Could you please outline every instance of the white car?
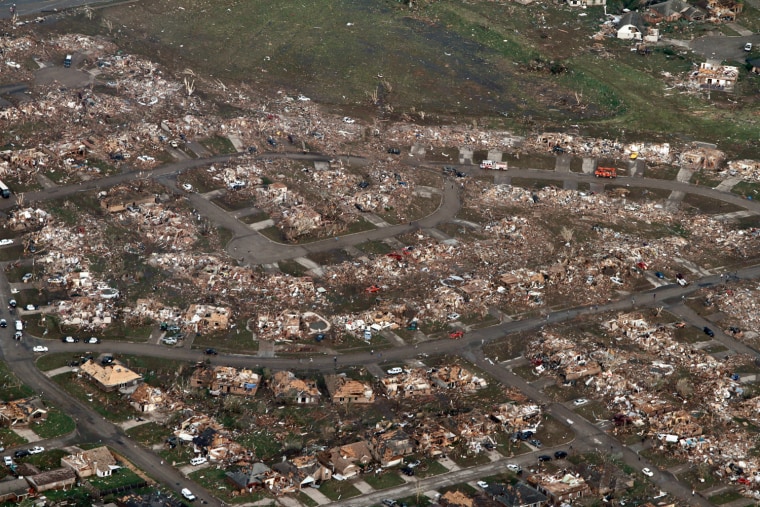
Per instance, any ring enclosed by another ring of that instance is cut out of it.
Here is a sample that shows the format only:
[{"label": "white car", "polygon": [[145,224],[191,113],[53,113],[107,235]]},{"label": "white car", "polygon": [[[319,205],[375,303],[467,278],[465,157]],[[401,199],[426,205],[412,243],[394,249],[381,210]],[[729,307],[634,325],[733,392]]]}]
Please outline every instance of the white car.
[{"label": "white car", "polygon": [[589,400],[584,398],[580,398],[573,401],[573,405],[576,406],[582,406],[588,403],[589,401]]},{"label": "white car", "polygon": [[41,453],[45,451],[44,447],[38,446],[36,446],[32,448],[27,451],[31,454],[37,454]]},{"label": "white car", "polygon": [[167,337],[162,339],[162,342],[167,345],[176,345],[178,342],[177,338]]},{"label": "white car", "polygon": [[349,117],[345,117],[344,116],[343,121],[348,124],[352,124],[355,123],[355,120]]},{"label": "white car", "polygon": [[196,498],[194,494],[188,489],[184,487],[181,491],[182,496],[189,501],[194,501]]},{"label": "white car", "polygon": [[8,245],[13,244],[13,240],[11,239],[0,239],[0,246],[4,246]]},{"label": "white car", "polygon": [[29,281],[33,278],[33,274],[31,273],[27,273],[23,275],[22,279],[21,279],[23,283],[25,283]]},{"label": "white car", "polygon": [[744,47],[744,51],[749,52],[751,52],[753,47],[753,45],[751,42],[747,42]]},{"label": "white car", "polygon": [[188,183],[184,183],[183,185],[182,183],[182,187],[185,191],[190,192],[193,190],[193,186],[192,185]]},{"label": "white car", "polygon": [[6,456],[3,458],[5,466],[9,466],[13,465],[13,462],[11,457],[10,456]]},{"label": "white car", "polygon": [[87,339],[86,338],[85,343],[91,344],[95,344],[100,343],[100,340],[96,337],[91,337]]},{"label": "white car", "polygon": [[25,310],[29,311],[33,311],[37,309],[34,304],[28,304],[27,306],[26,304]]},{"label": "white car", "polygon": [[454,321],[458,320],[461,316],[457,313],[451,313],[447,315],[447,317],[448,319]]},{"label": "white car", "polygon": [[518,473],[522,471],[522,470],[520,466],[515,464],[507,464],[506,466],[508,470],[513,471],[511,472]]},{"label": "white car", "polygon": [[483,489],[485,489],[488,487],[488,483],[484,481],[477,481],[478,488],[479,487]]},{"label": "white car", "polygon": [[33,352],[48,352],[48,347],[39,345],[33,347]]},{"label": "white car", "polygon": [[402,373],[403,371],[404,370],[400,367],[394,367],[389,369],[388,368],[387,373],[390,375],[397,375]]},{"label": "white car", "polygon": [[648,468],[643,468],[642,471],[643,474],[648,477],[653,477],[654,473]]},{"label": "white car", "polygon": [[196,466],[207,463],[207,458],[202,456],[198,456],[200,457],[195,457],[190,460],[190,464],[194,466]]},{"label": "white car", "polygon": [[72,336],[66,336],[62,341],[66,343],[75,343],[76,341],[74,337]]}]

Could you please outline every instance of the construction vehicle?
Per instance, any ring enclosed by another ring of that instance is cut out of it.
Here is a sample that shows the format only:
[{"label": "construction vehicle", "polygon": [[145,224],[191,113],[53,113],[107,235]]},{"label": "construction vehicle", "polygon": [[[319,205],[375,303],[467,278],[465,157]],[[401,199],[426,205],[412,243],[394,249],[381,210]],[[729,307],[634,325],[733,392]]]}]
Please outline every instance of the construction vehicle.
[{"label": "construction vehicle", "polygon": [[480,169],[503,170],[508,170],[508,164],[503,162],[497,162],[490,160],[483,160],[480,165]]},{"label": "construction vehicle", "polygon": [[599,167],[595,170],[594,175],[599,178],[616,178],[617,174],[616,173],[616,168],[612,167]]}]

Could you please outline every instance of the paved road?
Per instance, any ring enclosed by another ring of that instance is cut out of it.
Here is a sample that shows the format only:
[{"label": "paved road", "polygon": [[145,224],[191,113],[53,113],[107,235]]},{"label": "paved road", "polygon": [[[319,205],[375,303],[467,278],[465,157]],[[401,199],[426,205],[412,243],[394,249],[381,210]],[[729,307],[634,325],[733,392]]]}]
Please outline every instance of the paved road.
[{"label": "paved road", "polygon": [[[104,440],[157,480],[174,488],[189,487],[201,497],[217,505],[209,493],[183,478],[176,470],[163,464],[155,455],[131,442],[120,429],[95,414],[90,408],[71,398],[34,367],[29,351],[39,340],[31,338],[21,343],[9,341],[0,344],[4,357],[22,381],[59,406],[69,408],[68,412],[77,419],[79,433],[84,440]],[[515,333],[593,313],[630,309],[632,305],[627,299],[595,307],[581,307],[550,314],[546,317],[506,323],[468,333],[463,339],[427,342],[414,346],[399,347],[384,352],[384,362],[402,362],[416,354],[460,354],[464,350],[479,365],[507,384],[518,386],[536,401],[547,403],[547,397],[524,381],[486,362],[479,349],[482,344]],[[408,225],[388,227],[333,240],[295,247],[280,245],[250,231],[247,227],[199,195],[191,194],[189,200],[212,220],[233,230],[236,236],[229,248],[245,249],[239,257],[251,263],[274,261],[324,249],[340,248],[370,239],[382,239],[396,235],[409,229]],[[149,355],[193,362],[205,358],[200,351],[151,345],[114,342],[102,345],[66,344],[57,341],[46,343],[52,352],[63,351],[77,352],[92,349],[116,353]],[[368,353],[359,353],[333,358],[319,355],[307,363],[303,359],[281,358],[255,358],[257,366],[290,369],[329,371],[339,367],[375,364],[379,358]],[[622,447],[598,428],[580,418],[561,404],[548,403],[549,412],[560,420],[572,418],[578,438],[578,446],[590,445],[598,441],[621,453],[626,462],[634,466],[639,465],[639,457]],[[718,199],[760,212],[760,203],[744,200],[735,195],[675,181],[621,178],[611,184],[684,191]],[[134,179],[138,173],[126,173],[79,185],[55,188],[27,194],[28,200],[37,201],[59,198],[81,191],[100,189]],[[456,187],[449,184],[445,188],[441,206],[431,215],[419,221],[419,227],[432,227],[451,219],[459,209],[459,198]],[[173,186],[173,176],[187,169],[232,159],[238,154],[203,160],[186,160],[165,166],[145,174]],[[562,181],[600,182],[587,175],[511,168],[508,175]],[[675,285],[662,287],[640,294],[640,301],[649,301],[645,296],[656,292],[659,305],[672,301],[678,302],[699,287],[696,282],[685,288]],[[666,474],[657,473],[653,479],[661,488],[683,499],[689,498],[685,487]],[[242,355],[220,355],[211,361],[233,366],[250,367],[253,359]],[[431,487],[435,486],[435,481],[458,481],[481,474],[483,470],[462,471],[460,476],[449,476],[432,479]],[[739,270],[738,275],[744,278],[760,278],[760,266]],[[0,278],[0,299],[8,300],[8,285],[3,274]],[[717,275],[699,280],[699,284],[714,284],[722,281]],[[303,160],[324,160],[324,156],[292,155]],[[375,494],[366,496],[361,502],[376,502]],[[755,354],[753,350],[742,350],[743,345],[734,343],[734,348]],[[730,344],[731,337],[720,336],[724,343]],[[268,154],[261,157],[289,156],[280,154]],[[8,207],[12,203],[4,202],[0,207]],[[468,169],[474,174],[479,169]]]},{"label": "paved road", "polygon": [[752,42],[756,49],[760,43],[760,33],[747,36],[737,36],[733,37],[723,36],[706,36],[695,39],[689,43],[689,48],[708,59],[727,60],[743,64],[749,54],[743,50],[744,46],[747,42]]}]

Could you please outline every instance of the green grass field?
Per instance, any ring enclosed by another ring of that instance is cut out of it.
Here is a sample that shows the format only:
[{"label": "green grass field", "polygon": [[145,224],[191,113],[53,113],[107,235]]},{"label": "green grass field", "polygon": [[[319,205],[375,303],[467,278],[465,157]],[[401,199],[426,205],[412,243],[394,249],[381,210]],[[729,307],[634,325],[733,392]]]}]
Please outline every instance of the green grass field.
[{"label": "green grass field", "polygon": [[[711,98],[667,92],[663,72],[681,77],[703,58],[678,49],[659,48],[646,57],[632,52],[627,42],[606,38],[594,51],[588,37],[598,30],[603,13],[600,9],[588,9],[588,16],[580,17],[577,11],[557,4],[548,9],[481,1],[463,3],[452,0],[415,3],[414,9],[395,1],[344,0],[267,3],[261,2],[159,0],[135,9],[126,4],[98,10],[91,21],[83,15],[69,17],[52,29],[109,35],[102,22],[106,19],[129,28],[109,34],[123,51],[143,54],[177,71],[187,69],[232,83],[242,82],[264,91],[283,90],[291,94],[303,93],[333,110],[369,120],[374,117],[394,119],[405,113],[417,118],[423,110],[432,121],[472,118],[484,125],[525,133],[537,128],[550,129],[577,122],[587,134],[623,139],[690,140],[721,141],[722,148],[745,153],[760,133],[760,124],[755,121],[760,105],[754,98],[759,81],[742,69],[737,93],[729,98],[742,106],[732,108],[726,97],[714,93]],[[373,105],[368,98],[377,91],[379,99]],[[199,93],[214,92],[199,83]],[[227,151],[220,141],[214,150]],[[607,7],[611,13],[623,5]]]}]

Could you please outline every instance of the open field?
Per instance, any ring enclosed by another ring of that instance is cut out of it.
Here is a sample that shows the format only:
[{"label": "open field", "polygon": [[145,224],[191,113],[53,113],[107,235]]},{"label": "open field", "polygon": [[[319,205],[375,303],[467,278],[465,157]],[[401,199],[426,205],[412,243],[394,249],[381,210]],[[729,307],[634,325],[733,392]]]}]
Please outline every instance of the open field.
[{"label": "open field", "polygon": [[[607,38],[602,51],[589,44],[589,36],[597,30],[603,17],[602,9],[589,9],[585,18],[566,6],[538,11],[528,6],[476,2],[464,4],[450,0],[416,4],[412,10],[397,2],[339,1],[326,4],[315,1],[264,4],[259,1],[243,3],[226,0],[217,3],[161,0],[136,9],[129,4],[98,10],[90,21],[83,14],[66,18],[53,29],[107,34],[102,22],[107,19],[129,28],[109,34],[123,49],[163,60],[162,64],[233,82],[242,82],[266,92],[285,89],[290,93],[302,93],[338,112],[359,117],[393,119],[402,117],[427,121],[451,121],[450,115],[469,117],[490,127],[507,128],[520,133],[579,124],[582,133],[626,140],[640,139],[721,141],[722,148],[739,153],[751,152],[751,141],[760,134],[760,124],[752,120],[760,106],[753,98],[757,80],[741,69],[739,93],[730,99],[740,105],[735,107],[719,94],[707,98],[663,91],[670,85],[662,79],[663,71],[679,77],[702,59],[683,49],[658,48],[646,58],[631,52],[628,42]],[[377,91],[379,99],[372,103],[368,96]],[[198,82],[200,94],[211,92]],[[612,14],[623,5],[608,7]]]}]

